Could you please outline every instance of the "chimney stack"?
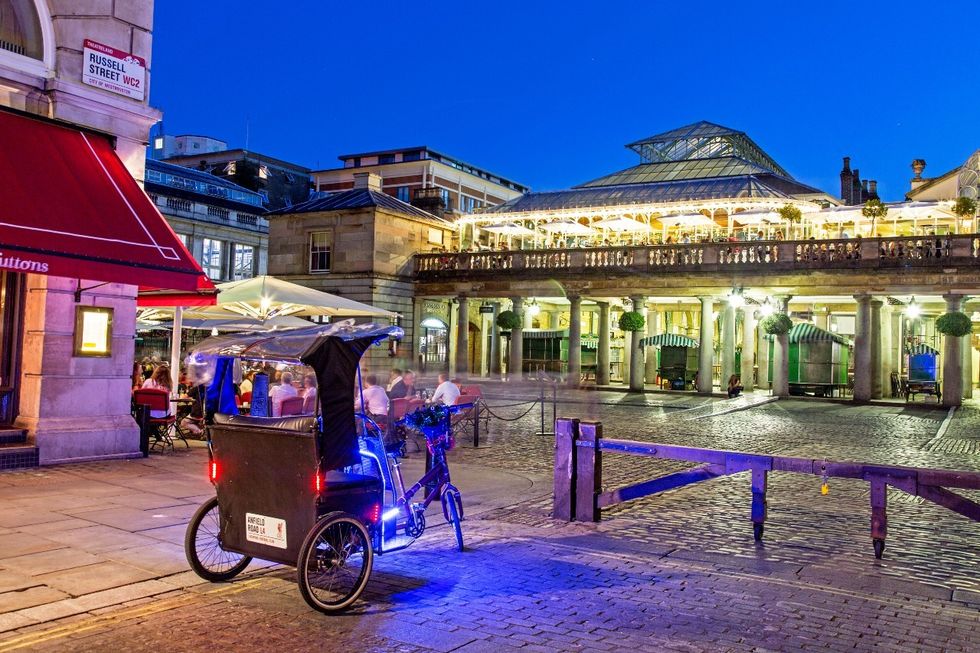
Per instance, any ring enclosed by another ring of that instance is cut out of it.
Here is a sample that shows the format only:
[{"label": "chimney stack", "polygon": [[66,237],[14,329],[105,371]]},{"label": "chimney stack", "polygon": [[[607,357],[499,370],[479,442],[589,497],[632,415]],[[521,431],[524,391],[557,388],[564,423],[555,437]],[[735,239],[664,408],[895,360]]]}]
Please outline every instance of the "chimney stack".
[{"label": "chimney stack", "polygon": [[849,172],[850,170],[850,158],[849,156],[845,156],[844,158],[843,156],[843,171],[841,172]]},{"label": "chimney stack", "polygon": [[877,191],[877,180],[871,180],[868,182],[869,186],[869,199],[879,199]]},{"label": "chimney stack", "polygon": [[353,175],[354,183],[354,189],[365,189],[376,192],[381,192],[381,186],[382,180],[381,176],[374,173],[366,172],[356,173]]}]

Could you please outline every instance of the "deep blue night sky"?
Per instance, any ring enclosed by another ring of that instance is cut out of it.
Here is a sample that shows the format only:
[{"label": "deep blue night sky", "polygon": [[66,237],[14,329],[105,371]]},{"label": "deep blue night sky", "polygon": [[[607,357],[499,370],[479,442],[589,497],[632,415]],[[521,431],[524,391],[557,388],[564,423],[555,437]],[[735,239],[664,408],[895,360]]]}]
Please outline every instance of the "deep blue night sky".
[{"label": "deep blue night sky", "polygon": [[337,154],[423,144],[542,190],[564,188],[638,162],[625,143],[702,119],[745,131],[798,179],[838,195],[841,157],[848,154],[865,178],[877,178],[882,197],[899,200],[907,189],[912,158],[927,159],[926,176],[937,175],[961,163],[980,146],[980,4],[974,0],[950,2],[647,2],[371,2],[220,0],[157,0],[151,78],[151,103],[164,111],[167,134],[206,133],[243,147],[249,122],[249,149],[317,168],[335,167]]}]

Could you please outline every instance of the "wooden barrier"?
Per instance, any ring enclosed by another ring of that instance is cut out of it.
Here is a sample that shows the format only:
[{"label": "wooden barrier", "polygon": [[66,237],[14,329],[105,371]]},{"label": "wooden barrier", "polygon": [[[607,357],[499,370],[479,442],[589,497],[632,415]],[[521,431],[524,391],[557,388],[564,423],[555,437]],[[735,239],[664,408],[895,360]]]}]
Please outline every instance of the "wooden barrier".
[{"label": "wooden barrier", "polygon": [[[755,540],[762,540],[767,513],[767,496],[768,474],[773,471],[815,475],[824,478],[848,478],[865,480],[870,484],[871,532],[875,556],[881,559],[887,534],[887,486],[892,487],[935,503],[980,523],[980,505],[946,488],[980,490],[980,473],[767,455],[602,438],[602,423],[560,418],[555,424],[554,515],[556,519],[596,522],[600,520],[602,509],[624,502],[718,477],[750,471],[752,492],[751,519]],[[694,462],[700,466],[608,491],[602,489],[602,451],[629,455]]]}]

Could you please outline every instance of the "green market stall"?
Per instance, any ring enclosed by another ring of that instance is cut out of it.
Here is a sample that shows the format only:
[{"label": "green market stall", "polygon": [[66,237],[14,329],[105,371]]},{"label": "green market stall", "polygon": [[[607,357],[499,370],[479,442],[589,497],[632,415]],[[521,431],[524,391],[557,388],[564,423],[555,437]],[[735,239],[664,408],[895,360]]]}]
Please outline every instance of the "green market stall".
[{"label": "green market stall", "polygon": [[[789,351],[788,372],[790,393],[799,396],[809,393],[819,396],[833,396],[835,391],[841,395],[848,386],[848,376],[851,354],[851,342],[845,337],[806,322],[795,324],[788,333]],[[775,339],[767,335],[769,350],[769,379],[773,378],[773,366]]]},{"label": "green market stall", "polygon": [[698,371],[698,341],[683,335],[665,333],[652,336],[645,337],[640,340],[641,346],[657,347],[659,351],[659,358],[657,367],[661,385],[667,385],[672,389],[685,389],[692,387]]}]

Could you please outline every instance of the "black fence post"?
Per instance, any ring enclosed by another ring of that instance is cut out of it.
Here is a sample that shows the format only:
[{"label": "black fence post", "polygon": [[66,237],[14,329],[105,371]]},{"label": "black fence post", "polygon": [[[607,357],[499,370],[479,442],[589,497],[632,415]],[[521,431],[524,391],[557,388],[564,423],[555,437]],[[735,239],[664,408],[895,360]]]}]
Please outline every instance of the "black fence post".
[{"label": "black fence post", "polygon": [[576,468],[577,474],[575,509],[575,517],[577,521],[596,522],[600,521],[600,511],[598,505],[598,498],[602,484],[602,459],[600,445],[602,437],[602,422],[580,422],[578,435]]},{"label": "black fence post", "polygon": [[149,456],[149,426],[148,422],[149,412],[146,406],[141,404],[136,404],[134,411],[134,416],[139,428],[140,450],[144,458]]},{"label": "black fence post", "polygon": [[474,418],[473,435],[473,447],[478,449],[480,438],[480,430],[481,408],[481,400],[478,396],[473,403],[472,414]]},{"label": "black fence post", "polygon": [[577,475],[576,465],[577,457],[577,450],[576,441],[578,437],[579,423],[577,419],[564,419],[556,420],[555,427],[555,449],[553,503],[553,518],[571,522],[575,517],[575,510]]}]

